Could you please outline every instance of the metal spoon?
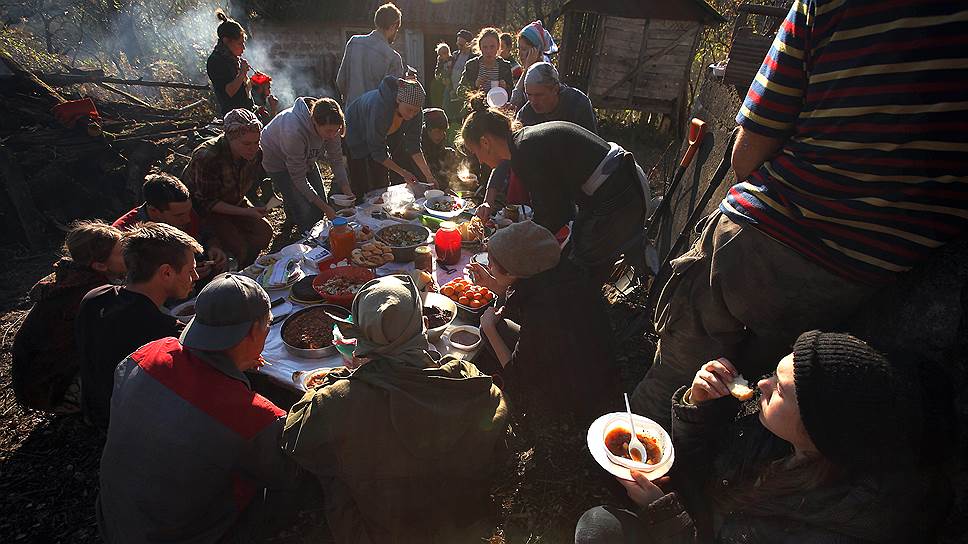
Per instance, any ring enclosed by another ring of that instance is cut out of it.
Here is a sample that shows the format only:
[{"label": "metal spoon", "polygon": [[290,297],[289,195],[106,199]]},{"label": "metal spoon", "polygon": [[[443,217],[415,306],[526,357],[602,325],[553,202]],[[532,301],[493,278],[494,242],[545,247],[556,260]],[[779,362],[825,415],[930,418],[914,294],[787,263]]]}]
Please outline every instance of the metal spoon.
[{"label": "metal spoon", "polygon": [[[637,437],[635,430],[634,422],[630,408],[629,401],[627,394],[623,394],[625,402],[630,425],[629,453],[632,460],[644,463],[647,463],[647,455],[645,447]],[[636,454],[638,454],[638,458],[636,460]]]}]

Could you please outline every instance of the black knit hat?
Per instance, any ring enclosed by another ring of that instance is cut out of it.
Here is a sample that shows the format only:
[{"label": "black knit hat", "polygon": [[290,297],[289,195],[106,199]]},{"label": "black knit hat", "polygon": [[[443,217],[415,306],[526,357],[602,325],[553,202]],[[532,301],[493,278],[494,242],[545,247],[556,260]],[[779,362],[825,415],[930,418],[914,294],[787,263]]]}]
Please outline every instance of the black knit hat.
[{"label": "black knit hat", "polygon": [[[899,464],[910,458],[917,445],[910,419],[904,407],[914,408],[905,400],[907,396],[894,368],[883,356],[862,341],[847,334],[826,333],[811,331],[800,335],[793,349],[794,381],[801,418],[808,434],[820,452],[833,462],[845,467],[879,468],[881,464]],[[917,387],[917,383],[907,385],[908,389]]]},{"label": "black knit hat", "polygon": [[426,108],[423,110],[424,116],[424,124],[429,128],[438,128],[446,130],[448,129],[449,122],[445,111],[439,108]]}]

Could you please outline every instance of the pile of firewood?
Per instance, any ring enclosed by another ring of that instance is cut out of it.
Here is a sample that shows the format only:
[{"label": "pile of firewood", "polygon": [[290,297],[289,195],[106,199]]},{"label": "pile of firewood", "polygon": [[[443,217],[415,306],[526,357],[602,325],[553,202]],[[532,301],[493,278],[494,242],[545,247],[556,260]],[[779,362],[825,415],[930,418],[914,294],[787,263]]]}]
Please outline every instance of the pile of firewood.
[{"label": "pile of firewood", "polygon": [[[8,234],[4,242],[19,242],[32,248],[43,247],[72,221],[81,218],[100,218],[112,220],[141,200],[141,185],[146,174],[155,169],[181,175],[193,149],[203,141],[220,133],[222,129],[209,109],[209,87],[184,83],[113,79],[99,72],[72,72],[64,74],[40,74],[32,72],[0,50],[0,123],[0,223]],[[64,124],[51,110],[58,105],[85,97],[84,89],[90,84],[104,90],[119,101],[96,100],[97,120]],[[143,85],[197,90],[196,101],[170,108],[155,106],[122,89],[120,85]]]}]

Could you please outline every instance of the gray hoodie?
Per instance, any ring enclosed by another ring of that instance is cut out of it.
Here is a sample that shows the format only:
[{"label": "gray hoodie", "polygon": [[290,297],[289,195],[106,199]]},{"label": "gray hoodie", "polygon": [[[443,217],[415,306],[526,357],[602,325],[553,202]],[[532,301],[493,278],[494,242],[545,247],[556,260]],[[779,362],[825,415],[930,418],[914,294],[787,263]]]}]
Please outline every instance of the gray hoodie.
[{"label": "gray hoodie", "polygon": [[330,166],[334,174],[333,185],[339,188],[348,186],[345,160],[343,156],[341,138],[326,140],[320,138],[315,129],[305,97],[299,97],[291,108],[279,112],[261,132],[261,143],[263,150],[263,167],[268,174],[287,172],[298,191],[311,201],[324,197],[315,193],[307,179],[307,173],[317,159],[325,160]]}]

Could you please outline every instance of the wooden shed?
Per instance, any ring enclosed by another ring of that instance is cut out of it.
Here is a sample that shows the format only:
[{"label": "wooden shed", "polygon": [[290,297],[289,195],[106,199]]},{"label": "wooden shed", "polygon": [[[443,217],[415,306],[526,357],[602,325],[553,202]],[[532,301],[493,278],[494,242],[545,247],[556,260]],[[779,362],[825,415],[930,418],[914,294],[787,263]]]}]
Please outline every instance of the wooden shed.
[{"label": "wooden shed", "polygon": [[[240,6],[248,16],[252,35],[250,47],[265,47],[261,58],[265,64],[264,70],[284,74],[293,80],[296,94],[330,94],[335,88],[335,79],[347,40],[354,34],[364,34],[372,31],[374,10],[388,0],[361,0],[345,1],[323,0],[243,0]],[[446,41],[454,50],[457,30],[467,29],[475,33],[484,26],[501,26],[505,23],[506,3],[502,0],[449,0],[445,2],[426,0],[393,0],[402,13],[402,29],[393,46],[401,55],[405,64],[415,69],[427,89],[433,78],[436,61],[435,45]]]},{"label": "wooden shed", "polygon": [[722,23],[726,19],[703,0],[666,0],[659,2],[643,0],[573,0],[561,8],[564,19],[559,67],[563,82],[585,90],[596,107],[608,109],[627,109],[666,114],[672,117],[674,126],[679,127],[685,110],[690,70],[703,27]]}]

